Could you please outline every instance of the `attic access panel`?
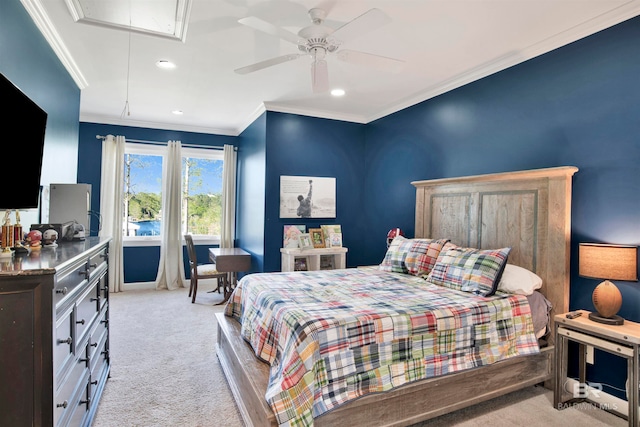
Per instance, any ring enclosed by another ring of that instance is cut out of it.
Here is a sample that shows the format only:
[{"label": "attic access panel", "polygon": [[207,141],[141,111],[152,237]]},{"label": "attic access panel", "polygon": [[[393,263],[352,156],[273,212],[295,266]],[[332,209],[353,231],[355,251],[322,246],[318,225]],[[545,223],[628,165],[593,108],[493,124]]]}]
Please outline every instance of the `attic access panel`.
[{"label": "attic access panel", "polygon": [[64,0],[75,22],[79,22],[115,28],[127,31],[132,31],[184,41],[191,7],[192,0]]}]

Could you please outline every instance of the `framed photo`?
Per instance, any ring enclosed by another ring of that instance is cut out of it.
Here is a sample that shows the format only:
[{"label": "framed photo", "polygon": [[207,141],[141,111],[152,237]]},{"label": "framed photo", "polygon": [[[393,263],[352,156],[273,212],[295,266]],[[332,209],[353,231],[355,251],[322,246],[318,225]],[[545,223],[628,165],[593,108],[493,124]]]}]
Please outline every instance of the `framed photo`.
[{"label": "framed photo", "polygon": [[342,233],[330,233],[329,237],[330,247],[342,247]]},{"label": "framed photo", "polygon": [[308,271],[308,261],[307,257],[295,257],[294,262],[294,271]]},{"label": "framed photo", "polygon": [[330,177],[288,176],[280,176],[280,218],[336,218],[336,178]]},{"label": "framed photo", "polygon": [[306,225],[284,225],[283,238],[283,248],[299,248],[299,235],[305,233],[306,229]]},{"label": "framed photo", "polygon": [[319,227],[323,230],[323,234],[325,239],[325,247],[328,247],[327,248],[331,247],[330,236],[331,233],[341,233],[341,225],[337,224],[333,224],[331,225],[322,225]]},{"label": "framed photo", "polygon": [[312,243],[314,248],[324,248],[325,246],[325,241],[323,232],[321,228],[309,228],[309,233],[311,237]]},{"label": "framed photo", "polygon": [[312,249],[313,245],[310,234],[308,233],[300,233],[298,237],[299,248],[303,250],[308,249]]}]

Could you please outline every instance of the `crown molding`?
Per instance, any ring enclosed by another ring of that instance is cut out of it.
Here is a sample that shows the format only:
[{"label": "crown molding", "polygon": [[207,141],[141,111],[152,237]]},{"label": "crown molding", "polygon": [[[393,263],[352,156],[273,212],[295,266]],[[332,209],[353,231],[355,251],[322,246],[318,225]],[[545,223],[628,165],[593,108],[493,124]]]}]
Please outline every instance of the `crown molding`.
[{"label": "crown molding", "polygon": [[140,121],[136,120],[117,118],[106,116],[80,113],[80,122],[81,122],[116,125],[122,126],[148,128],[162,130],[169,130],[200,133],[228,136],[238,136],[237,130],[233,129],[213,128],[198,126],[178,124],[174,124],[163,122]]},{"label": "crown molding", "polygon": [[35,24],[47,41],[48,43],[71,76],[80,90],[84,89],[88,87],[88,83],[67,48],[59,34],[51,22],[42,5],[41,0],[20,0]]},{"label": "crown molding", "polygon": [[504,56],[434,85],[383,110],[378,113],[367,118],[367,123],[381,118],[470,83],[506,69],[574,42],[625,21],[640,15],[640,0],[630,0],[624,4],[599,16],[528,47]]}]

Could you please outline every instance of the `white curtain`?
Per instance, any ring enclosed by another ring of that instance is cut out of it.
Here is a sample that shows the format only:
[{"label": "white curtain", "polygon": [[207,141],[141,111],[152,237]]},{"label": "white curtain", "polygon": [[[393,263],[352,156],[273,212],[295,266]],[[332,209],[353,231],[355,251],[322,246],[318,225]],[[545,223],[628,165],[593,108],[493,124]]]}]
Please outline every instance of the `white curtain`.
[{"label": "white curtain", "polygon": [[183,254],[181,222],[181,206],[182,150],[180,141],[169,141],[167,148],[167,155],[163,165],[162,213],[162,230],[161,235],[162,239],[160,251],[160,261],[155,285],[157,289],[166,289],[173,290],[184,286],[185,276],[183,261]]},{"label": "white curtain", "polygon": [[109,252],[109,292],[119,292],[124,290],[123,255],[123,181],[125,137],[109,135],[102,142],[102,155],[100,201],[101,226],[98,235],[102,237],[111,237]]},{"label": "white curtain", "polygon": [[234,145],[224,144],[224,160],[222,186],[222,214],[221,235],[220,248],[233,248],[235,237],[235,212],[236,190],[236,154]]}]

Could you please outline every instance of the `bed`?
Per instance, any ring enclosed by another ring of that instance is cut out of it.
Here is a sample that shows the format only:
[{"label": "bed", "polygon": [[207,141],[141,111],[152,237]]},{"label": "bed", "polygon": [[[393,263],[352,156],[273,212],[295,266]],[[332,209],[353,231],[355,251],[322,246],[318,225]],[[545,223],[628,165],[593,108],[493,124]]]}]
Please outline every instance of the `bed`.
[{"label": "bed", "polygon": [[[457,247],[474,248],[509,248],[508,262],[533,272],[543,280],[540,291],[552,305],[550,316],[568,310],[569,284],[571,182],[575,166],[412,182],[416,189],[415,238],[443,239]],[[393,387],[375,375],[368,379],[366,384],[376,383],[380,392],[367,393],[355,399],[343,400],[339,392],[334,393],[336,401],[321,408],[312,420],[308,414],[298,419],[292,418],[294,424],[324,426],[342,424],[357,426],[371,425],[373,419],[377,425],[400,426],[409,425],[453,411],[533,384],[544,383],[551,388],[553,364],[553,343],[551,335],[539,346],[531,342],[532,326],[525,320],[527,313],[525,308],[524,317],[514,323],[526,330],[523,341],[508,350],[514,356],[490,363],[483,360],[476,364],[462,363],[461,369],[451,369],[451,364],[427,377],[408,375],[408,379]],[[249,343],[252,331],[243,330],[239,322],[221,313],[216,315],[218,324],[217,354],[245,424],[259,426],[285,425],[290,422],[281,416],[297,409],[281,402],[275,414],[265,397],[269,390],[270,366],[262,360],[278,359],[276,365],[282,367],[284,357],[273,349],[275,337],[264,340],[256,352]],[[287,287],[282,282],[295,281],[304,288],[308,282],[300,282],[304,275],[327,286],[325,301],[331,301],[337,288],[331,284],[358,279],[383,281],[382,289],[422,285],[413,283],[423,277],[407,276],[408,284],[395,284],[397,273],[386,273],[374,268],[337,270],[330,273],[276,273],[264,275],[268,279],[263,290],[255,292],[254,298],[269,288]],[[385,309],[411,317],[411,307],[390,299]],[[287,288],[286,298],[314,305],[295,289]],[[310,400],[307,392],[302,392],[301,406]],[[529,307],[516,300],[506,305]],[[241,282],[234,293],[244,290]],[[301,353],[318,351],[302,348]],[[301,359],[297,365],[303,366],[306,359]],[[272,303],[280,297],[270,296]],[[228,306],[226,311],[230,314],[234,309]],[[388,295],[403,295],[399,291]]]}]

